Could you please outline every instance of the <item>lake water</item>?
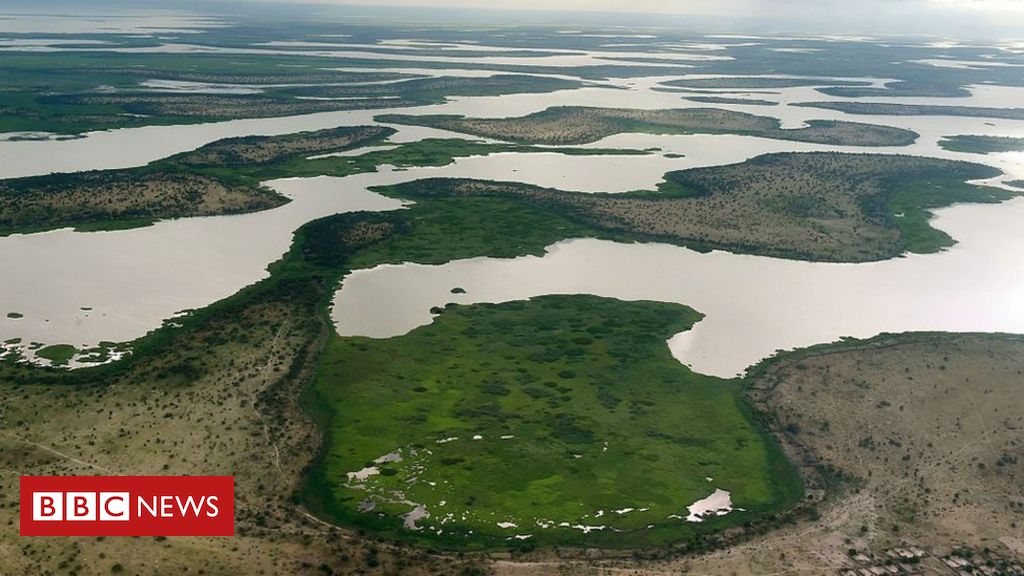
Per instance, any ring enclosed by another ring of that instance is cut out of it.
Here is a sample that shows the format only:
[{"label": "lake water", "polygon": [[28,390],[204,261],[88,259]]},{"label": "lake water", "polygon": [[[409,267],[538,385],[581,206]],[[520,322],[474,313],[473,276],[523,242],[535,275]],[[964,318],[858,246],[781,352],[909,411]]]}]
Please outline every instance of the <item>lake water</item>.
[{"label": "lake water", "polygon": [[[694,330],[671,340],[672,353],[698,371],[730,376],[777,349],[881,332],[928,329],[1024,331],[1024,273],[1019,256],[1023,249],[1024,201],[1001,205],[956,207],[941,211],[936,223],[962,242],[946,253],[861,265],[817,264],[721,253],[701,254],[673,246],[576,240],[555,244],[544,258],[462,261],[439,267],[403,266],[356,272],[346,281],[334,313],[344,334],[394,335],[430,321],[429,307],[455,299],[448,292],[454,285],[468,288],[463,301],[499,301],[548,293],[591,293],[630,299],[654,299],[687,304],[708,315]],[[661,148],[663,152],[642,156],[566,156],[554,153],[504,154],[460,159],[450,166],[363,174],[350,177],[283,180],[271,184],[294,201],[277,209],[256,214],[166,221],[144,229],[82,234],[67,230],[0,238],[0,268],[13,272],[0,276],[0,338],[91,346],[101,340],[124,341],[139,337],[182,309],[202,307],[266,276],[266,266],[287,250],[294,229],[314,218],[345,211],[400,209],[402,204],[367,191],[372,186],[435,176],[505,179],[590,192],[617,192],[654,187],[666,170],[736,162],[767,152],[837,149],[831,147],[729,135],[662,136],[627,134],[610,137],[585,147]],[[191,125],[112,130],[69,141],[0,142],[0,178],[62,171],[135,166],[225,137],[253,134],[277,134],[343,125],[369,124],[377,110]],[[960,133],[1024,136],[1024,122],[967,118],[846,116],[838,112],[791,107],[790,102],[830,99],[807,88],[792,88],[765,97],[783,103],[775,107],[716,106],[778,116],[786,126],[798,126],[810,118],[838,118],[908,127],[923,135],[914,147],[841,150],[897,152],[981,161],[1002,168],[1010,178],[1024,178],[1024,154],[978,156],[946,152],[935,145],[941,136]],[[551,93],[453,99],[447,104],[407,110],[416,114],[443,113],[495,116],[527,114],[554,105],[623,106],[649,108],[700,106],[675,94],[651,90],[662,79],[618,79],[611,88],[597,86]],[[979,87],[972,98],[955,100],[962,105],[1013,106],[1024,94],[1020,89]],[[400,126],[397,142],[458,135],[431,129]],[[8,311],[24,314],[20,319],[5,318]]]},{"label": "lake water", "polygon": [[[667,341],[673,356],[700,373],[730,377],[777,350],[833,341],[845,336],[869,337],[879,333],[926,330],[1024,332],[1024,240],[1020,231],[1024,218],[1024,197],[998,206],[971,205],[939,210],[934,224],[960,240],[957,246],[940,254],[920,255],[868,264],[821,264],[713,251],[705,254],[666,244],[624,244],[592,239],[567,240],[549,247],[545,256],[508,259],[476,258],[436,266],[388,265],[351,273],[336,296],[332,313],[340,334],[383,338],[400,335],[431,321],[430,308],[448,303],[506,302],[547,294],[591,294],[628,300],[652,300],[689,305],[707,316],[692,329]],[[466,289],[466,294],[449,293],[456,286]]]}]

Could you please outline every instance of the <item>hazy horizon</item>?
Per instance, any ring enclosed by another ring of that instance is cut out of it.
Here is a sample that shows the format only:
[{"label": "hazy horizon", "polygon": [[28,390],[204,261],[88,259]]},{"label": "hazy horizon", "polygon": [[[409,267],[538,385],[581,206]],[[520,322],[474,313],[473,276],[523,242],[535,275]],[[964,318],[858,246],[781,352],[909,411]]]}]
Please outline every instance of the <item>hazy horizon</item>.
[{"label": "hazy horizon", "polygon": [[[57,6],[80,9],[147,9],[225,12],[240,16],[277,12],[299,17],[356,18],[382,17],[412,21],[489,23],[499,13],[503,24],[619,25],[707,30],[721,32],[801,33],[883,35],[936,35],[960,38],[983,38],[998,39],[1024,36],[1024,0],[864,0],[855,4],[834,0],[692,0],[685,2],[657,0],[522,0],[513,8],[476,0],[389,0],[383,4],[366,0],[184,0],[169,6],[164,2],[134,2],[82,0],[65,0]],[[29,10],[38,9],[38,4],[14,1],[7,9]]]}]

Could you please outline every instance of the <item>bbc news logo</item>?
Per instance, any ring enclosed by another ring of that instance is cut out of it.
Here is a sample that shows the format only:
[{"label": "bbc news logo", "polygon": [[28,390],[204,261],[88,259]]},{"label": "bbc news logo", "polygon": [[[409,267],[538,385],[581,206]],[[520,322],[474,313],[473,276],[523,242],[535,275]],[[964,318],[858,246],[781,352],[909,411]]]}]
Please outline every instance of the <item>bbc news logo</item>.
[{"label": "bbc news logo", "polygon": [[20,535],[25,536],[232,536],[234,532],[234,478],[229,476],[60,476],[37,477],[22,476],[20,480]]}]

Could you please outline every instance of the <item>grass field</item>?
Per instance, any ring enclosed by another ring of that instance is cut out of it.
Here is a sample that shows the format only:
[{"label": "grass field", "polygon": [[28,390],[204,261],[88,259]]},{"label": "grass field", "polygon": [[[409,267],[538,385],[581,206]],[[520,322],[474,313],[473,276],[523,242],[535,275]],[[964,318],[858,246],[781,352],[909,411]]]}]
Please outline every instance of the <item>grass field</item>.
[{"label": "grass field", "polygon": [[[510,543],[595,545],[625,548],[663,545],[782,510],[800,498],[800,484],[770,443],[758,433],[737,403],[738,383],[692,373],[672,358],[664,341],[701,318],[686,307],[652,302],[624,302],[588,296],[550,296],[524,302],[449,308],[431,325],[393,339],[333,338],[319,367],[313,388],[332,413],[322,480],[327,511],[341,521],[395,537],[460,548],[495,547]],[[739,511],[699,524],[685,522],[687,506],[718,489],[729,490]],[[411,527],[401,517],[420,505],[429,513]]]}]

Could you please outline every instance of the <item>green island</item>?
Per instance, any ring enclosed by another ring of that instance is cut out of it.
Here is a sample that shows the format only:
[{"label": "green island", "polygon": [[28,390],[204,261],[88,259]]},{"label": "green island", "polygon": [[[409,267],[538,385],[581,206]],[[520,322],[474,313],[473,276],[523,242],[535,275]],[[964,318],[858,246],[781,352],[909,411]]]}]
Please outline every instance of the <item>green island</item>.
[{"label": "green island", "polygon": [[[459,157],[506,152],[542,152],[579,155],[641,155],[649,153],[635,150],[540,147],[453,139],[430,139],[400,144],[392,148],[374,150],[372,146],[383,145],[396,130],[379,126],[337,128],[275,136],[252,136],[226,139],[137,168],[92,171],[0,180],[0,235],[33,232],[69,226],[79,231],[117,230],[148,225],[159,219],[244,213],[276,208],[289,200],[261,183],[277,178],[319,176],[344,176],[373,171],[385,164],[401,167],[447,165]],[[354,150],[367,146],[363,154],[335,156],[329,154]]]},{"label": "green island", "polygon": [[779,103],[770,100],[717,96],[688,96],[684,98],[690,101],[702,103],[715,104],[747,105],[768,106],[775,106]]},{"label": "green island", "polygon": [[849,114],[866,115],[917,116],[951,116],[974,117],[1019,120],[1024,119],[1024,108],[1000,108],[945,105],[925,105],[859,102],[803,102],[791,104],[795,106],[833,110]]},{"label": "green island", "polygon": [[588,235],[627,240],[665,241],[700,249],[725,249],[735,252],[816,261],[841,262],[873,261],[897,257],[905,252],[932,253],[954,244],[953,238],[929,225],[931,210],[959,202],[999,203],[1019,194],[1004,189],[968,184],[970,180],[999,176],[999,170],[978,164],[912,156],[820,152],[766,154],[738,164],[667,172],[659,191],[618,194],[592,194],[548,189],[520,183],[448,179],[426,179],[377,189],[383,194],[419,201],[426,199],[497,197],[512,199],[549,210],[576,224],[592,229]]},{"label": "green island", "polygon": [[35,351],[35,356],[49,361],[52,365],[57,366],[67,365],[76,355],[78,351],[74,346],[63,344],[55,344],[40,348]]},{"label": "green island", "polygon": [[985,154],[1020,151],[1024,150],[1024,138],[992,136],[976,135],[957,135],[944,137],[938,144],[944,149],[952,151],[980,154]]},{"label": "green island", "polygon": [[887,126],[837,121],[811,120],[802,128],[783,129],[777,118],[719,109],[701,108],[650,110],[566,106],[551,108],[521,117],[507,118],[469,118],[457,115],[421,115],[389,114],[376,117],[377,122],[432,127],[506,141],[534,144],[568,145],[590,143],[618,133],[682,134],[734,134],[821,144],[856,146],[903,146],[912,144],[919,137],[915,132]]},{"label": "green island", "polygon": [[[331,339],[314,379],[315,402],[331,414],[319,487],[326,512],[343,523],[402,540],[411,539],[451,548],[490,548],[516,543],[627,548],[659,546],[780,512],[800,499],[800,482],[770,443],[757,432],[736,401],[740,383],[693,373],[671,357],[664,340],[698,322],[700,315],[682,306],[651,302],[629,302],[580,295],[543,297],[498,305],[449,306],[433,324],[387,341],[356,337]],[[728,490],[738,511],[698,523],[685,521],[688,506],[719,489]]]}]

